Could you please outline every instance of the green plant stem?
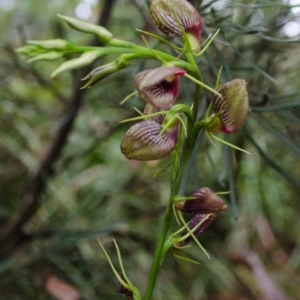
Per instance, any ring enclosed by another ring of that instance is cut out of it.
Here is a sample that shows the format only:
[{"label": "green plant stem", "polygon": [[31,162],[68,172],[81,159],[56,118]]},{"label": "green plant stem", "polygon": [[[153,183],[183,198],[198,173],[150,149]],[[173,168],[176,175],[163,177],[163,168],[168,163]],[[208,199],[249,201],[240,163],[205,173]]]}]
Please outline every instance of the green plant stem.
[{"label": "green plant stem", "polygon": [[100,47],[80,46],[74,45],[72,49],[63,51],[65,55],[70,54],[79,53],[83,53],[88,51],[92,51],[99,50],[99,57],[112,54],[127,54],[131,53],[136,55],[133,59],[156,59],[160,58],[166,62],[170,62],[172,65],[183,68],[190,71],[194,73],[194,66],[190,64],[190,63],[158,50],[136,45],[133,47],[120,47],[116,47],[112,46],[103,48],[104,47]]},{"label": "green plant stem", "polygon": [[180,187],[185,171],[188,162],[192,152],[193,148],[188,146],[189,137],[185,140],[185,145],[177,176],[172,186],[170,194],[169,202],[165,213],[164,220],[161,232],[155,253],[154,259],[152,265],[147,288],[144,299],[147,300],[151,300],[154,288],[160,268],[161,263],[162,259],[162,253],[163,247],[165,243],[167,235],[172,223],[174,217],[173,212],[172,206],[173,206],[174,197],[178,194]]},{"label": "green plant stem", "polygon": [[[202,82],[202,75],[198,67],[194,56],[192,52],[188,51],[186,53],[186,58],[192,68],[192,72],[194,76],[198,81]],[[193,114],[194,122],[198,121],[197,120],[198,111],[200,96],[202,88],[203,87],[197,84],[196,87],[194,100],[193,109]]]},{"label": "green plant stem", "polygon": [[[166,238],[172,223],[174,217],[172,208],[175,196],[177,196],[179,191],[184,174],[193,149],[194,144],[194,140],[192,136],[192,130],[189,130],[187,138],[185,141],[182,155],[178,173],[171,187],[171,191],[168,205],[166,209],[164,220],[161,232],[153,261],[148,283],[147,289],[145,295],[145,300],[151,300],[154,288],[159,272],[164,253],[162,253]],[[200,71],[198,67],[192,52],[186,51],[186,57],[188,62],[189,68],[188,68],[193,74],[197,80],[202,81],[202,76]],[[196,86],[194,102],[193,111],[193,122],[192,127],[197,120],[198,108],[199,103],[200,95],[202,88],[198,83]]]}]

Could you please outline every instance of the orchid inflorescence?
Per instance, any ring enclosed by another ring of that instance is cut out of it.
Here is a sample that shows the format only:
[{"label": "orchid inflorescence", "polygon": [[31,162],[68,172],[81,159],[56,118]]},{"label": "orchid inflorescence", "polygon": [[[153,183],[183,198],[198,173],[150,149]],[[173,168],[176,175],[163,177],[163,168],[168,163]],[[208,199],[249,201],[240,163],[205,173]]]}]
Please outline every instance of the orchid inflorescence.
[{"label": "orchid inflorescence", "polygon": [[[156,279],[165,254],[172,248],[176,258],[178,249],[183,249],[193,239],[202,250],[203,248],[196,238],[203,230],[207,228],[220,212],[225,211],[227,207],[222,199],[215,193],[207,187],[200,188],[187,197],[178,195],[187,164],[190,159],[200,130],[204,129],[208,135],[225,144],[236,149],[243,150],[216,137],[212,133],[220,132],[227,133],[233,133],[241,129],[246,120],[249,104],[246,81],[242,79],[236,79],[220,84],[221,69],[217,77],[215,89],[205,84],[195,59],[204,53],[216,36],[218,31],[201,45],[202,20],[197,10],[187,0],[151,0],[150,5],[150,15],[156,27],[169,37],[181,37],[183,44],[182,48],[155,34],[139,31],[170,46],[180,54],[176,57],[155,49],[151,49],[148,44],[142,46],[129,42],[117,39],[105,28],[68,17],[58,15],[69,25],[77,31],[94,34],[106,47],[85,47],[75,45],[65,40],[28,41],[28,45],[16,50],[28,57],[30,62],[42,60],[54,60],[63,57],[69,57],[70,53],[81,55],[79,57],[65,61],[52,73],[52,77],[56,76],[62,72],[83,67],[92,63],[98,58],[110,54],[118,55],[114,61],[96,68],[89,73],[83,80],[87,81],[83,88],[88,88],[110,75],[130,66],[135,59],[153,59],[158,60],[163,64],[158,68],[143,70],[134,77],[133,82],[136,91],[127,97],[122,103],[126,101],[133,95],[138,94],[145,103],[144,111],[140,112],[140,116],[119,122],[139,121],[128,129],[121,143],[121,152],[129,159],[144,161],[155,160],[170,156],[171,176],[171,193],[165,216],[163,229],[160,236],[149,279],[148,287],[144,299],[151,299]],[[122,271],[120,276],[112,264],[104,248],[105,253],[120,283],[118,291],[125,294],[128,299],[141,299],[138,291],[130,282],[123,267],[117,244],[115,242]],[[176,104],[179,93],[179,82],[183,76],[192,81],[196,84],[194,102],[192,107],[182,104]],[[198,109],[202,87],[212,93],[211,102],[202,120],[198,120]],[[174,214],[183,227],[168,237],[167,236]],[[188,223],[185,223],[182,213],[193,215]],[[213,108],[214,114],[209,113]]]}]

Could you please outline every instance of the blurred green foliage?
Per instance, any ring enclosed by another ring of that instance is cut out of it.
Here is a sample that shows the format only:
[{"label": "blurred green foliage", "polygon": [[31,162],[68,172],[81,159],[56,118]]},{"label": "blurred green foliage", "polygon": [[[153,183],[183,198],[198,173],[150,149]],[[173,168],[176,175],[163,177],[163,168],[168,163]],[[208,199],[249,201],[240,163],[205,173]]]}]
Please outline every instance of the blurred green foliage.
[{"label": "blurred green foliage", "polygon": [[[286,1],[196,1],[192,3],[199,8],[205,25],[203,39],[221,27],[220,34],[199,62],[206,83],[212,85],[219,69],[223,64],[222,82],[238,77],[247,80],[251,103],[251,108],[246,128],[229,140],[253,154],[234,153],[233,160],[227,147],[210,143],[204,135],[199,136],[197,163],[192,165],[186,177],[187,190],[191,191],[200,186],[208,186],[215,191],[231,191],[230,196],[224,196],[230,209],[216,220],[212,226],[200,236],[200,240],[212,257],[210,261],[195,247],[190,248],[183,254],[201,262],[200,266],[185,263],[168,256],[161,272],[155,293],[155,299],[189,300],[204,299],[276,299],[270,294],[279,288],[286,297],[278,293],[278,299],[297,299],[299,294],[300,272],[299,198],[300,180],[300,150],[299,35],[289,39],[283,29],[288,22],[299,21]],[[0,299],[54,299],[45,286],[50,276],[55,276],[79,290],[83,299],[125,299],[116,293],[117,283],[97,242],[97,237],[102,241],[115,264],[117,260],[112,238],[118,241],[128,276],[143,291],[146,285],[161,220],[168,197],[168,171],[153,179],[153,176],[167,161],[142,163],[127,160],[121,154],[119,147],[124,133],[130,125],[118,125],[119,121],[133,115],[132,106],[141,108],[143,104],[137,97],[120,107],[119,102],[133,90],[132,79],[137,72],[147,67],[158,66],[157,62],[141,61],[124,70],[105,79],[82,95],[82,104],[69,135],[45,179],[46,184],[38,198],[39,208],[22,226],[11,247],[0,243],[0,250],[6,248],[0,258]],[[60,62],[28,64],[13,51],[28,40],[63,38],[78,44],[89,44],[92,37],[69,29],[56,17],[57,13],[73,16],[80,1],[10,1],[16,5],[10,10],[2,10],[0,21],[2,36],[0,58],[0,235],[9,220],[19,212],[26,199],[22,197],[30,187],[42,162],[58,133],[68,120],[70,107],[80,78],[78,72],[63,74],[52,80],[48,77]],[[108,29],[117,37],[139,43],[144,43],[135,28],[154,30],[149,20],[147,0],[125,1],[119,0],[114,3],[108,22]],[[193,91],[190,83],[182,79],[179,101],[190,103]],[[106,1],[102,1],[97,5],[91,6],[93,12],[88,21],[96,22]],[[204,110],[211,96],[204,93],[200,109]],[[149,44],[155,47],[166,47],[150,39]],[[109,57],[97,61],[96,66],[109,62]],[[274,285],[266,284],[271,279]]]}]

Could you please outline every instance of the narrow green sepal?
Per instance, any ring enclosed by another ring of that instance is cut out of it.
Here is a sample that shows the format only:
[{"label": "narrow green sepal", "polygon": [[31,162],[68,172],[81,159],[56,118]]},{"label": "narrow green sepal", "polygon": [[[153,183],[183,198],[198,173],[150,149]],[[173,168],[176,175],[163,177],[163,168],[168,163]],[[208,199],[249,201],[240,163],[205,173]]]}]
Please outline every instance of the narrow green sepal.
[{"label": "narrow green sepal", "polygon": [[218,141],[219,142],[224,144],[234,149],[238,150],[247,154],[251,154],[251,153],[247,151],[232,144],[221,139],[210,133],[208,133],[209,137],[210,137]]},{"label": "narrow green sepal", "polygon": [[175,253],[173,250],[173,256],[178,259],[184,261],[199,265],[201,264],[201,263],[194,260],[190,259],[186,257],[180,256],[176,254]]}]

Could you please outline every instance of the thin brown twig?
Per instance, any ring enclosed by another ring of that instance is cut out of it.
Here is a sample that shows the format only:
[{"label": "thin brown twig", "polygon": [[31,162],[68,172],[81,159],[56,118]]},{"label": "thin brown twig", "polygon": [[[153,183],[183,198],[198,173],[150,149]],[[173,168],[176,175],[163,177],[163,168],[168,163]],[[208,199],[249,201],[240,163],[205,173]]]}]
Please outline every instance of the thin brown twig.
[{"label": "thin brown twig", "polygon": [[[52,142],[47,153],[42,160],[38,169],[34,175],[30,179],[26,189],[21,196],[21,203],[18,210],[2,227],[0,234],[0,245],[2,245],[0,255],[0,259],[5,258],[15,247],[22,238],[22,228],[31,218],[36,212],[40,206],[40,198],[46,187],[47,179],[54,174],[53,165],[59,157],[64,146],[66,145],[68,137],[72,131],[74,121],[82,104],[86,90],[80,90],[80,82],[77,78],[74,82],[73,91],[67,108],[65,114],[67,117],[65,122],[59,130],[56,136]],[[98,24],[102,26],[106,26],[110,18],[115,1],[113,0],[104,0],[103,8],[102,8]],[[89,68],[84,68],[79,73],[79,78],[81,78],[89,72]],[[99,46],[100,42],[94,39],[91,45],[95,46]]]}]

